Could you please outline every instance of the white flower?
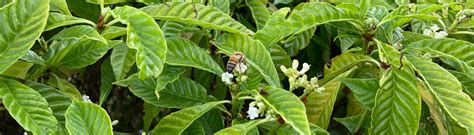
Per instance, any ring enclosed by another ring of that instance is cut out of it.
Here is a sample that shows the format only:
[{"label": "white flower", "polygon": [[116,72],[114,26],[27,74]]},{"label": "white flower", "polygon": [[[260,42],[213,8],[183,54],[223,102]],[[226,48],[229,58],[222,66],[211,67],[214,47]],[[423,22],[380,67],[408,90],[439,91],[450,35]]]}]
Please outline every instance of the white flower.
[{"label": "white flower", "polygon": [[315,91],[319,93],[323,92],[325,89],[325,87],[320,87],[315,90]]},{"label": "white flower", "polygon": [[436,32],[434,36],[435,39],[445,38],[448,34],[446,31],[438,31],[440,32]]},{"label": "white flower", "polygon": [[437,27],[439,26],[435,24],[431,26],[430,29],[435,32],[439,30],[441,28]]},{"label": "white flower", "polygon": [[288,69],[283,65],[281,65],[280,68],[283,73],[286,73]]},{"label": "white flower", "polygon": [[309,70],[310,69],[310,65],[306,63],[303,63],[303,67],[299,72],[299,74],[303,74]]},{"label": "white flower", "polygon": [[259,109],[253,106],[250,106],[248,111],[247,112],[248,116],[247,117],[252,120],[258,117],[259,115]]},{"label": "white flower", "polygon": [[259,102],[258,101],[257,106],[259,109],[259,110],[263,110],[264,107],[265,109],[265,104],[263,102]]},{"label": "white flower", "polygon": [[423,35],[430,36],[434,33],[433,32],[431,29],[424,29],[423,31]]},{"label": "white flower", "polygon": [[243,63],[242,62],[238,64],[237,64],[235,68],[235,70],[241,74],[245,72],[246,71],[248,67]]},{"label": "white flower", "polygon": [[84,102],[87,102],[92,103],[92,102],[89,97],[88,95],[84,94],[82,96]]},{"label": "white flower", "polygon": [[297,60],[293,60],[292,67],[293,69],[297,70],[299,63],[299,61]]},{"label": "white flower", "polygon": [[117,120],[113,120],[111,123],[112,126],[116,125],[120,122]]},{"label": "white flower", "polygon": [[223,82],[226,82],[224,83],[228,85],[232,84],[232,80],[234,76],[233,75],[233,74],[226,72],[221,75],[223,77],[221,78]]}]

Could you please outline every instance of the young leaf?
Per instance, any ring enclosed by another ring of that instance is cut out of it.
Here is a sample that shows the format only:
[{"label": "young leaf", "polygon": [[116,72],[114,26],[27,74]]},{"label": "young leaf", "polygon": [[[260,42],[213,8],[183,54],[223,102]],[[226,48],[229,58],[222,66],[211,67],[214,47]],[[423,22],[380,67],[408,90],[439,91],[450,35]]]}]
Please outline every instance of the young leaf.
[{"label": "young leaf", "polygon": [[262,29],[266,23],[266,22],[271,15],[269,11],[261,1],[257,0],[245,0],[246,5],[250,8],[255,24],[256,22],[257,28],[258,29]]},{"label": "young leaf", "polygon": [[223,34],[216,42],[216,47],[225,52],[226,54],[231,55],[237,52],[242,52],[245,56],[245,62],[256,69],[270,85],[277,87],[281,87],[276,69],[272,60],[270,54],[264,46],[258,41],[254,40],[247,35],[235,34]]},{"label": "young leaf", "polygon": [[421,106],[420,96],[416,86],[416,79],[414,75],[413,71],[406,66],[401,68],[401,70],[395,67],[390,68],[389,70],[385,71],[380,81],[380,89],[377,93],[375,99],[375,105],[371,116],[372,120],[371,123],[371,127],[368,132],[371,134],[415,134],[417,131],[420,118]]},{"label": "young leaf", "polygon": [[186,108],[176,112],[170,114],[163,118],[157,126],[153,129],[152,134],[160,134],[169,135],[180,134],[197,119],[211,109],[220,104],[227,103],[230,101],[217,101],[215,102],[211,102],[204,104],[192,107]]},{"label": "young leaf", "polygon": [[375,103],[375,97],[376,93],[379,88],[378,81],[379,80],[375,78],[369,79],[365,79],[347,78],[339,78],[339,80],[343,82],[353,93],[355,98],[359,102],[365,107],[368,109],[372,109]]},{"label": "young leaf", "polygon": [[305,113],[306,111],[305,107],[303,103],[297,96],[292,93],[280,88],[268,86],[267,87],[263,87],[264,91],[269,95],[260,95],[264,103],[270,108],[280,115],[286,123],[290,124],[294,130],[295,130],[300,134],[311,134],[311,132],[309,124],[308,119]]},{"label": "young leaf", "polygon": [[[427,89],[433,97],[434,101],[439,105],[442,112],[444,116],[454,120],[454,124],[460,125],[463,129],[458,131],[467,130],[468,134],[474,133],[474,129],[471,127],[474,127],[474,112],[471,110],[474,105],[474,101],[471,100],[469,96],[462,91],[461,83],[452,75],[446,70],[440,66],[430,61],[421,59],[416,57],[408,57],[410,62],[412,62],[416,70],[422,78]],[[449,127],[448,125],[448,130],[453,130]],[[455,130],[454,134],[457,134]]]},{"label": "young leaf", "polygon": [[186,39],[175,37],[177,38],[167,38],[168,48],[168,50],[166,62],[171,65],[186,66],[193,67],[207,71],[215,74],[219,76],[223,73],[224,73],[224,71],[212,58],[209,54],[207,54],[205,50],[201,48],[193,42]]},{"label": "young leaf", "polygon": [[56,28],[69,25],[82,24],[88,24],[92,26],[95,26],[95,23],[88,20],[87,19],[79,18],[72,16],[59,13],[55,13],[53,12],[49,14],[46,26],[44,30],[44,31],[48,31]]},{"label": "young leaf", "polygon": [[166,4],[162,4],[147,6],[141,9],[141,10],[145,12],[154,18],[160,20],[167,20],[172,21],[185,22],[191,24],[198,25],[202,27],[220,30],[227,31],[232,33],[253,34],[253,32],[245,27],[245,26],[236,21],[231,17],[227,14],[220,10],[214,7],[206,6],[199,4],[194,4],[194,5],[190,2],[169,2]]},{"label": "young leaf", "polygon": [[166,57],[167,47],[165,39],[163,34],[160,28],[153,18],[152,18],[144,12],[129,6],[125,6],[116,8],[112,11],[114,18],[127,25],[127,43],[128,47],[137,50],[136,59],[137,66],[141,70],[139,75],[141,79],[145,79],[146,76],[151,76],[156,77],[162,72]]},{"label": "young leaf", "polygon": [[9,113],[25,130],[33,132],[35,134],[47,134],[56,131],[58,122],[54,116],[50,107],[49,109],[48,103],[39,93],[27,86],[15,80],[0,76],[0,95],[5,108],[7,109]]},{"label": "young leaf", "polygon": [[49,0],[37,0],[33,1],[14,1],[4,7],[0,7],[0,22],[2,22],[0,25],[0,42],[0,74],[12,65],[32,47],[35,41],[35,40],[39,38],[46,24],[49,8]]},{"label": "young leaf", "polygon": [[69,134],[79,134],[100,135],[112,135],[112,128],[111,121],[106,111],[98,105],[91,103],[77,101],[73,101],[73,102],[69,107],[65,113],[66,121],[66,128]]},{"label": "young leaf", "polygon": [[122,80],[127,74],[135,62],[134,56],[136,55],[136,51],[132,49],[129,49],[125,43],[120,43],[113,49],[111,54],[110,57],[111,66],[112,66],[113,75],[115,78],[115,80]]}]

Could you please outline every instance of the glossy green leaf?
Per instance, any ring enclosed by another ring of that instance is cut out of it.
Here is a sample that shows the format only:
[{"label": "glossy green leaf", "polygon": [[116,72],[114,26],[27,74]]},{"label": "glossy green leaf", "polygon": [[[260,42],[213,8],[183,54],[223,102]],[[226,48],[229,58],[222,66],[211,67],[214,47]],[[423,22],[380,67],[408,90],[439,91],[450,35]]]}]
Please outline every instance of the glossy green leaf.
[{"label": "glossy green leaf", "polygon": [[[435,123],[436,126],[439,133],[440,134],[448,134],[446,128],[442,119],[443,115],[442,117],[441,109],[438,107],[433,99],[433,97],[425,87],[421,79],[418,79],[419,83],[418,84],[418,88],[420,92],[420,95],[425,104],[427,105],[430,113],[430,117],[432,118]],[[463,130],[462,127],[459,127],[459,125],[453,124],[449,124],[445,123],[449,126],[450,125],[456,128],[461,128],[462,129],[458,131],[462,131]],[[447,120],[447,122],[450,122],[450,120]],[[465,129],[464,132],[466,132]]]},{"label": "glossy green leaf", "polygon": [[271,46],[275,44],[282,39],[288,34],[286,34],[290,29],[290,27],[287,27],[291,25],[286,19],[287,14],[290,12],[290,8],[282,8],[272,14],[266,22],[266,24],[259,30],[255,33],[254,39],[259,40],[266,48],[270,48]]},{"label": "glossy green leaf", "polygon": [[70,13],[68,6],[66,2],[66,0],[50,0],[50,11],[59,11],[59,12],[67,15],[71,15],[71,11]]},{"label": "glossy green leaf", "polygon": [[35,40],[39,38],[46,24],[49,8],[49,0],[36,0],[34,1],[15,1],[5,6],[0,8],[0,27],[0,73],[4,71],[12,65],[32,47],[35,41]]},{"label": "glossy green leaf", "polygon": [[127,34],[127,29],[123,27],[115,26],[106,26],[102,32],[101,35],[106,39],[113,39]]},{"label": "glossy green leaf", "polygon": [[86,0],[86,2],[97,4],[101,4],[102,1],[103,3],[104,4],[111,4],[122,3],[130,1],[128,0]]},{"label": "glossy green leaf", "polygon": [[183,38],[181,38],[175,37],[177,38],[167,38],[168,49],[166,62],[171,65],[186,66],[193,67],[213,73],[219,76],[223,73],[224,73],[224,71],[213,59],[205,50],[201,48],[193,42]]},{"label": "glossy green leaf", "polygon": [[350,116],[343,118],[334,118],[334,119],[342,124],[352,133],[356,133],[358,130],[359,128],[359,131],[361,127],[370,127],[370,115],[364,116],[364,114],[360,114],[355,116]]},{"label": "glossy green leaf", "polygon": [[65,113],[66,121],[66,128],[69,134],[79,134],[100,135],[112,135],[112,128],[111,121],[106,111],[98,105],[91,103],[76,101],[74,101],[69,107]]},{"label": "glossy green leaf", "polygon": [[296,56],[300,50],[304,49],[310,42],[310,41],[316,30],[316,27],[314,27],[295,35],[284,41],[283,40],[284,45],[283,46],[290,56]]},{"label": "glossy green leaf", "polygon": [[344,11],[335,7],[328,3],[320,2],[312,2],[308,3],[304,3],[294,10],[292,12],[288,18],[292,25],[292,29],[289,34],[296,34],[325,23],[343,21],[348,21],[354,23],[352,24],[361,27],[363,23],[358,20],[358,16],[353,14],[350,12]]},{"label": "glossy green leaf", "polygon": [[17,61],[2,73],[0,74],[2,75],[14,77],[24,79],[26,76],[29,70],[33,65],[34,64],[23,61]]},{"label": "glossy green leaf", "polygon": [[139,74],[133,74],[127,78],[116,82],[114,84],[124,87],[128,87],[131,92],[136,96],[140,98],[146,102],[152,104],[157,105],[157,104],[159,97],[156,95],[155,94],[156,80],[151,77],[148,77],[144,79],[146,80],[141,80],[138,75]]},{"label": "glossy green leaf", "polygon": [[237,52],[242,52],[245,56],[245,62],[256,69],[270,85],[277,87],[281,87],[276,69],[271,59],[270,53],[266,49],[259,41],[253,39],[248,36],[239,34],[223,34],[216,42],[216,46],[222,51],[229,55],[231,55]]},{"label": "glossy green leaf", "polygon": [[165,134],[163,135],[172,134],[180,134],[197,119],[207,112],[208,111],[220,104],[227,103],[229,102],[227,101],[218,101],[214,102],[211,102],[196,106],[183,109],[166,116],[160,121],[157,126],[153,129],[152,134]]},{"label": "glossy green leaf", "polygon": [[200,4],[194,4],[194,5],[190,2],[169,2],[166,4],[162,4],[147,6],[141,9],[142,10],[154,18],[160,20],[167,20],[172,21],[185,22],[191,24],[198,25],[207,28],[221,30],[233,33],[253,34],[253,32],[245,27],[245,26],[236,21],[231,17],[227,14],[217,8],[209,6],[205,6]]},{"label": "glossy green leaf", "polygon": [[[207,95],[207,90],[202,86],[198,83],[188,78],[182,77],[180,77],[180,78],[173,82],[168,84],[163,90],[159,91],[160,97],[158,104],[160,106],[171,108],[182,108],[189,107],[202,104],[211,101],[215,100],[215,99]],[[175,102],[178,101],[180,102]]]},{"label": "glossy green leaf", "polygon": [[127,74],[135,62],[135,60],[134,56],[136,55],[136,51],[132,49],[129,49],[125,43],[121,43],[115,47],[112,51],[111,55],[110,56],[110,60],[113,73],[113,75],[115,78],[115,80],[122,80]]},{"label": "glossy green leaf", "polygon": [[230,127],[223,129],[218,132],[214,133],[217,135],[245,135],[249,134],[250,131],[255,128],[259,125],[269,121],[270,120],[264,119],[257,119],[259,120],[254,120],[241,124],[234,125]]},{"label": "glossy green leaf", "polygon": [[405,66],[400,69],[396,68],[391,68],[384,72],[382,77],[379,83],[380,87],[380,90],[378,90],[375,99],[375,105],[373,109],[371,117],[372,119],[371,123],[371,127],[368,132],[371,134],[415,134],[417,131],[420,118],[421,106],[421,100],[416,84],[417,81],[414,75],[414,72],[406,66]]},{"label": "glossy green leaf", "polygon": [[266,23],[266,22],[271,15],[269,11],[261,1],[257,0],[245,0],[247,6],[249,7],[253,17],[255,24],[256,22],[257,29],[262,29]]},{"label": "glossy green leaf", "polygon": [[62,92],[52,87],[48,86],[47,85],[32,81],[28,81],[24,84],[38,92],[41,96],[45,98],[47,102],[53,113],[53,114],[60,124],[64,124],[65,123],[65,119],[64,114],[67,109],[71,103],[71,99]]},{"label": "glossy green leaf", "polygon": [[291,125],[293,129],[297,131],[300,134],[311,134],[311,132],[309,124],[308,119],[305,112],[306,112],[305,106],[301,100],[297,96],[290,92],[283,89],[267,86],[268,87],[263,87],[264,91],[269,95],[260,95],[264,103],[282,117],[285,122]]},{"label": "glossy green leaf", "polygon": [[460,83],[461,83],[466,94],[467,94],[472,98],[474,98],[474,76],[470,76],[465,73],[460,72],[456,71],[452,71],[450,70],[449,72],[458,79]]},{"label": "glossy green leaf", "polygon": [[[308,117],[309,122],[310,122],[324,129],[327,129],[330,121],[331,120],[331,116],[336,99],[339,92],[342,87],[342,82],[336,79],[333,79],[327,83],[322,86],[326,89],[320,93],[317,92],[313,92],[309,93],[305,100],[307,100],[305,105],[306,109],[306,113]],[[345,77],[353,71],[353,69],[350,69],[352,70],[346,71],[336,76],[335,78],[341,77]]]},{"label": "glossy green leaf", "polygon": [[28,50],[28,51],[25,55],[20,58],[22,60],[32,63],[44,66],[46,65],[46,61],[40,56],[38,54],[31,50]]},{"label": "glossy green leaf", "polygon": [[144,112],[145,112],[143,116],[143,128],[144,132],[149,132],[149,131],[151,124],[155,118],[156,117],[157,117],[160,112],[161,108],[161,107],[156,106],[152,104],[145,102],[144,103]]},{"label": "glossy green leaf", "polygon": [[186,68],[185,67],[175,66],[166,66],[164,70],[156,80],[155,94],[159,96],[159,94],[158,92],[165,88],[167,85],[168,84],[177,80],[181,74],[183,74],[186,70]]},{"label": "glossy green leaf", "polygon": [[25,130],[30,131],[36,134],[47,134],[56,131],[58,122],[54,116],[51,108],[49,108],[48,103],[40,94],[31,88],[15,80],[0,76],[0,95],[5,108],[7,109],[9,113]]},{"label": "glossy green leaf", "polygon": [[93,27],[85,25],[77,25],[79,26],[75,26],[67,28],[62,30],[58,33],[52,37],[48,39],[48,41],[57,40],[61,40],[75,38],[80,38],[84,36],[89,37],[93,37],[99,39],[97,40],[102,40],[105,42],[99,34]]},{"label": "glossy green leaf", "polygon": [[375,103],[375,97],[376,93],[379,88],[378,79],[374,78],[370,79],[366,79],[348,78],[339,78],[340,82],[341,81],[353,92],[354,96],[358,102],[368,109],[372,109]]},{"label": "glossy green leaf", "polygon": [[474,105],[474,101],[471,100],[469,96],[462,91],[462,87],[460,82],[452,75],[448,71],[444,69],[440,66],[428,60],[424,60],[416,57],[408,57],[410,61],[413,65],[423,80],[426,87],[432,96],[434,100],[439,106],[444,116],[454,121],[449,123],[458,124],[462,129],[454,129],[450,126],[447,126],[449,132],[454,134],[463,133],[474,133],[474,129],[471,127],[474,127],[474,113],[472,109]]},{"label": "glossy green leaf", "polygon": [[90,37],[83,37],[81,38],[77,38],[62,40],[56,44],[53,44],[43,58],[45,59],[48,65],[59,67],[74,68],[81,68],[90,65],[94,63],[107,53],[108,50],[114,46],[116,42],[105,43],[98,39]]},{"label": "glossy green leaf", "polygon": [[97,103],[101,106],[104,103],[113,87],[112,84],[115,80],[113,73],[114,73],[112,67],[111,62],[111,58],[109,57],[107,57],[102,64],[100,68],[101,72],[100,73],[100,84],[99,91],[100,89],[99,103]]},{"label": "glossy green leaf", "polygon": [[272,58],[273,63],[274,63],[276,68],[279,69],[283,64],[286,67],[290,67],[292,62],[290,57],[281,47],[277,45],[273,45],[270,49],[270,54]]},{"label": "glossy green leaf", "polygon": [[229,0],[210,0],[209,4],[210,3],[213,6],[223,11],[223,12],[228,14],[230,11],[229,6],[230,8],[230,4]]},{"label": "glossy green leaf", "polygon": [[45,28],[44,31],[48,31],[59,27],[71,25],[80,24],[88,24],[92,26],[95,26],[95,23],[85,19],[63,14],[59,13],[53,13],[50,13],[47,19],[47,23]]},{"label": "glossy green leaf", "polygon": [[188,127],[187,128],[183,133],[183,135],[206,135],[204,128],[201,123],[202,122],[196,121],[194,122]]},{"label": "glossy green leaf", "polygon": [[162,72],[166,57],[167,47],[165,39],[163,34],[160,28],[153,18],[146,14],[146,13],[132,7],[125,6],[123,7],[115,8],[113,11],[113,16],[121,22],[127,25],[127,43],[128,47],[137,50],[136,59],[137,66],[140,70],[139,78],[143,79],[147,76],[151,76],[156,77]]},{"label": "glossy green leaf", "polygon": [[192,27],[193,26],[184,22],[168,21],[167,21],[163,24],[162,29],[165,36],[166,37],[179,37],[181,33],[182,32],[190,27]]},{"label": "glossy green leaf", "polygon": [[423,50],[427,48],[443,53],[451,55],[467,63],[469,66],[474,67],[474,44],[465,41],[453,39],[446,38],[444,39],[431,39],[423,40],[410,44],[409,47],[416,48]]},{"label": "glossy green leaf", "polygon": [[50,85],[52,81],[53,83],[54,81],[53,85],[57,86],[59,89],[59,90],[63,92],[72,99],[82,99],[82,96],[78,89],[72,84],[66,80],[54,74],[53,73],[50,79]]},{"label": "glossy green leaf", "polygon": [[349,53],[344,53],[340,55],[335,57],[331,60],[331,64],[327,64],[324,68],[324,73],[325,77],[319,81],[320,85],[322,84],[323,85],[329,82],[334,79],[339,75],[353,67],[364,63],[370,62],[370,63],[378,65],[379,62],[378,62],[374,59],[368,56],[359,54]]}]

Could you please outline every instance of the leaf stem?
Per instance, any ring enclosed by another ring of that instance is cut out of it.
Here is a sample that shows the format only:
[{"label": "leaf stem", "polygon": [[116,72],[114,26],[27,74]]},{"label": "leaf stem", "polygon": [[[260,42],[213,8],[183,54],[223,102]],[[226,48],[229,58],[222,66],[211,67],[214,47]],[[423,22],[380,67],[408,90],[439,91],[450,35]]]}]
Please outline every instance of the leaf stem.
[{"label": "leaf stem", "polygon": [[120,21],[117,19],[115,19],[111,21],[105,25],[107,27],[112,25]]}]

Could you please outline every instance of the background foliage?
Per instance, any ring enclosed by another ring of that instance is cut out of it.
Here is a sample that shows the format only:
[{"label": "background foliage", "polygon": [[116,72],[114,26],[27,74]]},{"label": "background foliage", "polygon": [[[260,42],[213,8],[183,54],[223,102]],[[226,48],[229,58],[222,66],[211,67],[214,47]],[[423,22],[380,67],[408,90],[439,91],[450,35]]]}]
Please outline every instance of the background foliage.
[{"label": "background foliage", "polygon": [[[0,128],[0,134],[101,134],[286,134],[474,134],[474,12],[474,1],[470,0],[300,0],[0,0]],[[242,52],[245,57],[243,64],[249,68],[245,71],[235,70],[230,73],[235,77],[227,85],[223,80],[229,79],[225,73],[228,59],[237,52]],[[304,62],[302,69],[297,66]]]}]

